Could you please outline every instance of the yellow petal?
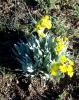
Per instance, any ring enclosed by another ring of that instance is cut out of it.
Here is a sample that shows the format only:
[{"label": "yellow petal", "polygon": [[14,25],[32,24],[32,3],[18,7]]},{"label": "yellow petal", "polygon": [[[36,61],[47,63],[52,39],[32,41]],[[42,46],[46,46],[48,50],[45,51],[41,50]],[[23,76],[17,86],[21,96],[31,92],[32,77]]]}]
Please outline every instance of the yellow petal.
[{"label": "yellow petal", "polygon": [[51,65],[51,68],[57,71],[59,68],[59,63],[55,62]]},{"label": "yellow petal", "polygon": [[51,74],[55,76],[57,76],[57,71],[56,71],[51,68],[50,71]]},{"label": "yellow petal", "polygon": [[38,30],[37,32],[39,37],[42,38],[46,37],[45,36],[45,34],[41,31],[43,30]]},{"label": "yellow petal", "polygon": [[59,58],[61,59],[61,63],[63,63],[67,62],[67,57],[64,55],[63,55]]},{"label": "yellow petal", "polygon": [[47,20],[51,17],[47,15],[46,14],[43,18]]},{"label": "yellow petal", "polygon": [[67,69],[67,72],[70,77],[72,77],[74,72],[73,71],[73,67],[69,65]]},{"label": "yellow petal", "polygon": [[41,20],[40,23],[41,27],[43,27],[49,29],[52,27],[52,24],[50,20]]},{"label": "yellow petal", "polygon": [[68,72],[68,74],[71,78],[73,76],[74,72],[72,71],[73,72]]},{"label": "yellow petal", "polygon": [[66,37],[64,37],[64,41],[68,41],[68,38]]},{"label": "yellow petal", "polygon": [[61,37],[57,37],[56,40],[56,42],[61,42],[62,40],[62,38]]},{"label": "yellow petal", "polygon": [[68,65],[67,70],[67,72],[72,72],[73,71],[73,67],[70,65]]},{"label": "yellow petal", "polygon": [[64,63],[64,65],[61,65],[59,68],[62,73],[68,72],[67,71],[67,67]]},{"label": "yellow petal", "polygon": [[51,74],[55,76],[57,75],[57,71],[59,70],[59,63],[55,62],[51,65],[50,72]]},{"label": "yellow petal", "polygon": [[59,51],[60,53],[64,47],[64,45],[62,44],[58,44],[55,48],[55,51],[58,55]]},{"label": "yellow petal", "polygon": [[73,66],[74,66],[74,62],[72,60],[68,59],[70,65]]},{"label": "yellow petal", "polygon": [[49,19],[46,24],[46,28],[49,29],[51,29],[52,25],[51,21]]}]

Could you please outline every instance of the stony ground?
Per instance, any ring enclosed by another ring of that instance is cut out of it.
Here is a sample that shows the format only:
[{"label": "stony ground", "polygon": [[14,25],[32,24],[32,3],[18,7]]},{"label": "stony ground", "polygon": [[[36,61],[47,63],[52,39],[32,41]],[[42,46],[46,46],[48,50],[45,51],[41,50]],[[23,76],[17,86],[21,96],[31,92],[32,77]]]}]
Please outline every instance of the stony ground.
[{"label": "stony ground", "polygon": [[[62,20],[62,18],[66,21],[65,24],[68,24],[70,28],[69,34],[70,40],[71,41],[70,44],[71,44],[69,49],[71,50],[74,56],[75,66],[76,67],[75,70],[76,73],[74,75],[71,79],[67,76],[64,77],[66,78],[63,78],[58,82],[57,83],[53,77],[53,80],[45,80],[41,74],[37,73],[37,74],[33,76],[28,74],[24,75],[19,72],[12,71],[8,69],[4,68],[1,68],[0,75],[0,100],[79,100],[79,67],[78,69],[79,65],[79,16],[75,16],[73,13],[74,5],[78,5],[79,7],[79,3],[78,0],[74,2],[74,0],[72,0],[68,3],[64,1],[60,0],[62,2],[57,3],[56,6],[57,7],[52,8],[48,11],[46,13],[46,11],[37,1],[27,0],[27,2],[26,2],[22,0],[0,0],[0,28],[5,30],[5,26],[6,24],[7,28],[15,30],[15,28],[18,29],[18,28],[24,31],[28,34],[29,34],[29,29],[31,29],[30,25],[31,27],[32,16],[37,19],[38,18],[47,13],[51,15],[52,16],[59,16]],[[1,33],[0,36],[1,38]]]}]

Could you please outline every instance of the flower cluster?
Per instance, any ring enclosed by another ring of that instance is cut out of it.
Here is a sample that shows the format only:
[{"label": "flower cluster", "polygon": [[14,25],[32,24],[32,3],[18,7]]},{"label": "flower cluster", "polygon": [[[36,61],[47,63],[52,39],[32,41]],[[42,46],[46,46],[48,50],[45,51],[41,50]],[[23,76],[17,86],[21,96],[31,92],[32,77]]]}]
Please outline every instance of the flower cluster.
[{"label": "flower cluster", "polygon": [[61,57],[60,55],[60,60],[58,61],[56,61],[51,65],[50,72],[52,75],[56,76],[58,71],[60,70],[62,73],[67,73],[71,78],[73,75],[74,71],[73,70],[74,62],[72,61],[64,55],[62,55]]},{"label": "flower cluster", "polygon": [[[57,76],[58,76],[60,72],[62,75],[65,73],[69,75],[71,77],[73,76],[74,72],[73,68],[74,64],[74,62],[67,57],[70,56],[66,54],[68,54],[67,51],[68,46],[69,42],[68,37],[67,39],[66,34],[62,33],[64,34],[59,34],[58,38],[57,36],[56,38],[53,34],[49,34],[45,35],[44,31],[47,27],[47,29],[51,29],[51,26],[52,28],[53,33],[55,32],[54,21],[53,23],[53,27],[52,27],[52,23],[49,16],[48,15],[44,16],[36,23],[34,31],[35,30],[37,32],[39,37],[43,39],[38,39],[40,47],[39,50],[40,48],[40,52],[42,52],[42,55],[39,60],[42,58],[43,58],[41,61],[41,65],[42,65],[44,66],[40,66],[45,69],[46,67],[47,69],[52,75]],[[57,27],[56,27],[56,28],[60,29]],[[55,26],[57,26],[56,24]],[[35,53],[36,55],[36,52]],[[38,58],[37,59],[38,61]]]},{"label": "flower cluster", "polygon": [[38,34],[38,36],[42,38],[45,37],[44,30],[46,29],[44,28],[51,29],[52,25],[50,18],[47,14],[46,16],[44,16],[37,22],[35,26],[35,30]]},{"label": "flower cluster", "polygon": [[56,45],[55,50],[56,54],[59,54],[65,47],[65,50],[68,46],[68,38],[67,37],[61,38],[62,37],[57,37],[56,40]]}]

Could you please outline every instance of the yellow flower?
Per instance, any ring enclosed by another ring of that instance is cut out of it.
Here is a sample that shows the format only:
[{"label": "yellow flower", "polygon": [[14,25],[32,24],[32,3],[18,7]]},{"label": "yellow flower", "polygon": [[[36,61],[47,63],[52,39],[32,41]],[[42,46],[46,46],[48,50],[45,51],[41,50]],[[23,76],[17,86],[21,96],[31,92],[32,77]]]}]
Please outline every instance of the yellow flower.
[{"label": "yellow flower", "polygon": [[69,64],[72,66],[74,66],[74,62],[69,59],[68,60]]},{"label": "yellow flower", "polygon": [[65,35],[65,37],[58,37],[56,38],[56,42],[59,42],[57,43],[61,42],[59,43],[64,42],[68,41],[68,39]]},{"label": "yellow flower", "polygon": [[52,24],[49,16],[47,15],[45,16],[44,16],[36,23],[35,27],[36,29],[40,28],[39,29],[43,28],[46,29],[44,28],[50,29],[52,26]]},{"label": "yellow flower", "polygon": [[61,37],[57,37],[56,40],[57,43],[61,43],[62,42],[62,38]]},{"label": "yellow flower", "polygon": [[63,64],[63,65],[59,67],[59,68],[62,73],[66,73],[71,77],[72,77],[74,73],[73,68],[73,67],[69,65]]},{"label": "yellow flower", "polygon": [[51,65],[50,72],[51,74],[55,76],[57,76],[57,72],[59,69],[59,64],[56,62],[55,62]]},{"label": "yellow flower", "polygon": [[72,72],[73,70],[73,68],[70,64],[67,68],[67,72]]},{"label": "yellow flower", "polygon": [[59,44],[55,47],[55,51],[58,55],[59,53],[63,48],[65,46],[63,44]]},{"label": "yellow flower", "polygon": [[68,41],[68,38],[65,36],[63,40],[66,41]]},{"label": "yellow flower", "polygon": [[39,30],[44,29],[44,27],[43,29],[39,23],[38,22],[35,26],[35,31]]},{"label": "yellow flower", "polygon": [[45,16],[43,16],[39,22],[39,23],[41,26],[41,27],[49,29],[53,26],[52,25],[51,20],[48,18],[51,18],[47,15]]},{"label": "yellow flower", "polygon": [[67,72],[67,68],[66,64],[64,64],[59,67],[59,68],[62,73],[63,73]]},{"label": "yellow flower", "polygon": [[65,46],[62,38],[61,37],[57,37],[56,39],[56,43],[55,52],[58,54],[61,52],[64,47]]},{"label": "yellow flower", "polygon": [[59,54],[63,49],[68,47],[68,38],[66,37],[61,38],[63,37],[57,37],[55,41],[56,41],[56,45],[55,50],[56,54]]},{"label": "yellow flower", "polygon": [[[52,25],[50,18],[48,15],[42,17],[36,24],[35,26],[35,30],[38,33],[39,36],[41,36],[41,35],[39,35],[39,34],[42,34],[44,31],[46,27],[47,29],[51,29]],[[42,30],[43,30],[43,31]],[[42,31],[42,32],[41,31]],[[41,33],[40,32],[41,32]],[[44,35],[44,34],[43,35]]]},{"label": "yellow flower", "polygon": [[73,76],[74,72],[68,72],[68,74],[71,78]]},{"label": "yellow flower", "polygon": [[60,56],[61,62],[63,64],[67,62],[67,57],[65,55],[61,55],[63,56]]},{"label": "yellow flower", "polygon": [[51,74],[55,76],[57,76],[57,71],[56,71],[52,68],[51,67],[50,72]]},{"label": "yellow flower", "polygon": [[70,64],[67,68],[67,72],[70,77],[72,77],[74,72],[73,69],[73,68]]},{"label": "yellow flower", "polygon": [[50,16],[46,15],[41,18],[44,19],[49,20],[50,18]]},{"label": "yellow flower", "polygon": [[45,35],[42,30],[37,30],[38,35],[40,38],[44,38],[45,36]]},{"label": "yellow flower", "polygon": [[51,29],[52,25],[51,20],[50,21],[49,19],[47,25],[48,23],[47,28],[47,29]]},{"label": "yellow flower", "polygon": [[61,72],[65,72],[64,73],[66,72],[71,78],[73,75],[74,71],[73,70],[74,62],[72,61],[64,55],[63,55],[59,58],[61,58],[61,63],[62,63],[64,67],[60,67]]},{"label": "yellow flower", "polygon": [[67,73],[71,78],[73,76],[74,72],[73,68],[74,64],[74,62],[72,61],[64,55],[61,55],[60,58],[60,60],[56,62],[56,61],[51,65],[50,72],[52,75],[57,76],[57,73],[59,70],[63,73]]},{"label": "yellow flower", "polygon": [[40,23],[41,27],[49,29],[51,29],[52,25],[50,20],[41,20]]},{"label": "yellow flower", "polygon": [[56,62],[56,61],[51,65],[50,72],[52,75],[57,76],[57,73],[59,70],[63,73],[67,73],[71,78],[73,76],[74,72],[73,68],[74,62],[72,61],[64,55],[60,56],[60,62]]}]

